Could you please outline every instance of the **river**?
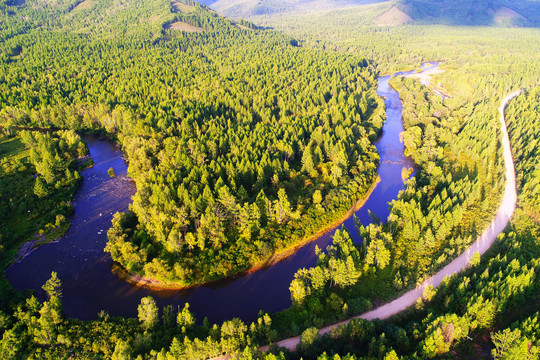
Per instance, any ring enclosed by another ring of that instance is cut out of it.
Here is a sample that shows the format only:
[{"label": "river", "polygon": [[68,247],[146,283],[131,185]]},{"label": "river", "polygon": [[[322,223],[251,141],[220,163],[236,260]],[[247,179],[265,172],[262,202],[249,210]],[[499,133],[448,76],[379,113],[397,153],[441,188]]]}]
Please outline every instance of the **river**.
[{"label": "river", "polygon": [[[111,271],[112,260],[103,250],[107,241],[106,233],[114,213],[127,210],[135,190],[135,184],[126,177],[127,166],[119,149],[110,141],[84,136],[96,165],[81,172],[84,180],[74,200],[75,213],[71,219],[72,225],[68,231],[59,241],[41,247],[6,271],[7,277],[18,290],[35,289],[38,297],[43,299],[44,295],[41,287],[50,276],[51,271],[56,271],[62,281],[64,311],[66,316],[82,319],[96,319],[101,309],[113,316],[135,317],[140,299],[149,295],[153,296],[160,307],[170,304],[182,306],[187,301],[199,321],[206,316],[213,323],[237,317],[249,322],[255,320],[260,309],[270,313],[282,310],[290,306],[289,285],[297,269],[316,265],[315,245],[323,249],[330,244],[334,229],[299,250],[294,254],[269,268],[192,289],[179,291],[156,291],[139,288],[118,279]],[[412,160],[404,156],[404,148],[399,135],[403,131],[402,118],[402,106],[398,93],[388,85],[390,76],[379,77],[377,94],[385,99],[387,117],[380,136],[375,143],[381,159],[378,171],[380,181],[363,207],[355,213],[365,226],[370,222],[369,209],[381,219],[386,219],[389,213],[388,203],[395,199],[404,186],[401,174],[404,167],[414,167]],[[358,240],[352,216],[342,224]],[[109,178],[106,171],[112,166],[117,177]],[[421,67],[426,70],[437,66],[437,63]],[[394,75],[406,75],[414,72],[402,72]]]}]

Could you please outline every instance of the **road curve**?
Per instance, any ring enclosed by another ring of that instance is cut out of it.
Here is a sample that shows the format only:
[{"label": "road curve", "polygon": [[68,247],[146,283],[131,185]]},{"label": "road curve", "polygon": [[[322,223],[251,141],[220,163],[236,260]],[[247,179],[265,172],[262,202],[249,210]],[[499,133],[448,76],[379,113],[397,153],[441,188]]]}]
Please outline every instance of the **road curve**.
[{"label": "road curve", "polygon": [[[506,171],[506,184],[503,199],[496,215],[496,216],[487,229],[468,249],[446,266],[414,289],[407,292],[391,302],[372,310],[352,318],[320,329],[318,333],[322,335],[339,326],[347,324],[353,319],[360,318],[368,320],[379,319],[385,319],[405,310],[414,304],[422,295],[425,288],[431,285],[435,288],[438,287],[445,278],[461,271],[467,267],[473,254],[477,252],[481,255],[490,248],[498,236],[506,227],[516,207],[517,194],[515,173],[509,138],[504,115],[504,111],[509,101],[521,93],[521,89],[508,95],[503,99],[499,108],[502,138],[502,142],[504,153],[504,160]],[[300,336],[286,339],[277,342],[278,346],[294,351],[300,342]],[[261,352],[269,349],[268,345],[260,348]]]}]

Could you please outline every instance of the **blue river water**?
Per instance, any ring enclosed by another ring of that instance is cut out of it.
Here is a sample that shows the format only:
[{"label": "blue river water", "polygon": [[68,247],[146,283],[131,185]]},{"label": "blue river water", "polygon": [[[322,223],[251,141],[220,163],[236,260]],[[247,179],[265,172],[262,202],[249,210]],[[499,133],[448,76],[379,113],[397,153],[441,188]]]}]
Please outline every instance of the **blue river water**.
[{"label": "blue river water", "polygon": [[[283,310],[291,305],[289,285],[298,269],[312,266],[316,264],[315,245],[323,249],[331,243],[335,228],[298,250],[295,254],[268,268],[249,274],[239,276],[192,289],[179,291],[153,291],[133,286],[117,278],[111,271],[112,260],[103,250],[107,241],[106,236],[113,214],[119,211],[126,211],[136,190],[133,182],[127,178],[127,166],[119,149],[109,141],[87,136],[83,138],[87,143],[95,165],[81,173],[84,180],[74,200],[75,213],[71,220],[73,224],[64,237],[57,242],[43,246],[6,271],[6,275],[15,287],[21,290],[34,288],[38,297],[44,297],[41,287],[50,276],[51,271],[56,271],[62,281],[64,311],[66,316],[82,319],[96,319],[99,312],[104,310],[112,316],[134,317],[137,313],[137,307],[142,297],[152,295],[160,307],[170,304],[182,306],[186,301],[199,320],[207,316],[212,323],[238,317],[248,322],[255,320],[260,309],[269,313]],[[365,204],[355,214],[365,226],[370,223],[369,210],[382,219],[386,219],[389,213],[389,204],[405,186],[401,176],[403,168],[414,168],[413,161],[404,155],[404,148],[399,135],[403,132],[402,117],[402,106],[398,94],[388,83],[390,76],[379,77],[377,94],[385,99],[387,117],[380,136],[375,143],[381,159],[378,171],[380,181]],[[352,216],[351,216],[342,225],[358,240]],[[107,171],[111,166],[118,176],[111,178],[107,175]],[[435,63],[421,68],[428,69],[439,65]],[[403,72],[394,75],[406,75],[414,72]]]}]

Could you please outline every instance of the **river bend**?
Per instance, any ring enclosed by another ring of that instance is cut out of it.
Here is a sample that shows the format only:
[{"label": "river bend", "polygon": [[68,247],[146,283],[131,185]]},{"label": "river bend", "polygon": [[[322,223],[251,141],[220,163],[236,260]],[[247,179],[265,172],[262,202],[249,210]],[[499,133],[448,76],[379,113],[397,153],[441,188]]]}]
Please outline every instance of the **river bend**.
[{"label": "river bend", "polygon": [[[220,322],[237,316],[247,322],[255,320],[260,309],[271,314],[291,306],[289,285],[298,269],[316,265],[315,245],[323,249],[330,244],[334,229],[301,248],[294,254],[269,268],[191,289],[178,291],[157,291],[140,288],[129,284],[117,278],[111,271],[112,260],[103,250],[107,241],[106,236],[113,214],[119,211],[126,211],[135,192],[135,184],[126,177],[127,166],[119,149],[109,141],[87,136],[83,138],[87,143],[95,163],[93,167],[82,171],[83,182],[74,200],[75,213],[71,220],[72,225],[66,234],[57,242],[43,246],[9,269],[6,274],[11,283],[20,290],[35,289],[39,298],[44,296],[41,287],[50,276],[51,271],[56,271],[62,281],[64,311],[67,316],[82,319],[96,319],[101,309],[113,316],[135,317],[141,297],[152,295],[160,307],[170,304],[182,306],[186,301],[199,320],[207,316],[211,322]],[[378,172],[380,180],[364,205],[355,214],[365,226],[371,221],[368,210],[385,220],[389,214],[389,204],[405,186],[401,176],[402,169],[414,167],[413,161],[404,155],[404,148],[399,135],[403,132],[402,117],[402,106],[398,94],[388,83],[390,76],[379,77],[377,94],[385,99],[387,117],[380,136],[375,143],[380,157]],[[351,215],[342,225],[350,231],[354,238],[358,239]],[[106,171],[112,166],[117,177],[109,178]],[[430,64],[421,68],[430,69],[439,65]],[[403,72],[395,75],[409,74],[413,72]]]}]

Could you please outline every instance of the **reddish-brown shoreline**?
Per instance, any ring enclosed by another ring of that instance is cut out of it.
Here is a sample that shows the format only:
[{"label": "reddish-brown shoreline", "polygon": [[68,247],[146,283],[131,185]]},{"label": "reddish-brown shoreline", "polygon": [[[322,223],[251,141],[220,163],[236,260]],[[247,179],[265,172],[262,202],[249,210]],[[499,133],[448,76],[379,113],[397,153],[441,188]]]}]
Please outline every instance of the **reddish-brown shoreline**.
[{"label": "reddish-brown shoreline", "polygon": [[[281,250],[268,259],[255,265],[250,268],[228,277],[252,273],[270,266],[292,255],[302,247],[315,240],[326,233],[337,227],[352,215],[365,204],[378,184],[381,180],[378,175],[375,181],[364,195],[338,220],[328,225],[316,233],[300,241],[293,245]],[[182,284],[175,282],[165,283],[159,280],[149,277],[129,272],[121,266],[116,264],[112,271],[121,279],[135,286],[156,291],[163,290],[182,290],[204,285],[216,281],[188,284]]]}]

